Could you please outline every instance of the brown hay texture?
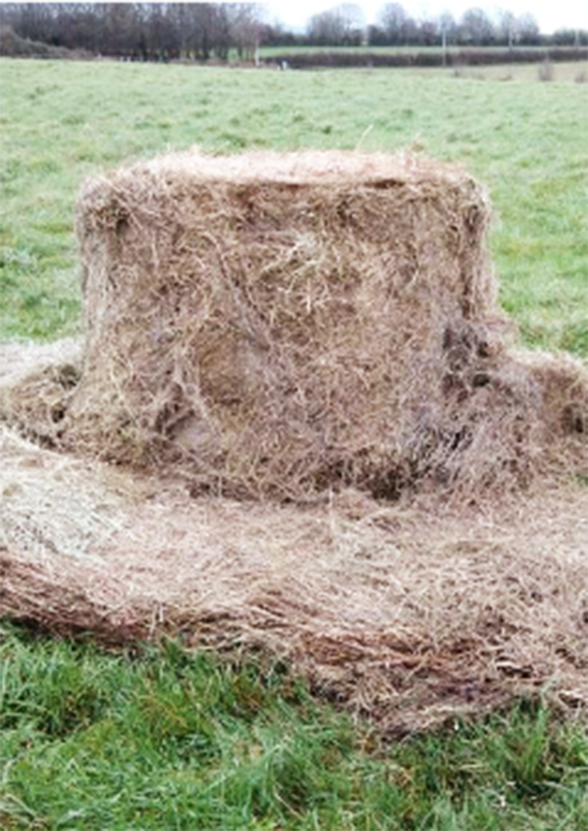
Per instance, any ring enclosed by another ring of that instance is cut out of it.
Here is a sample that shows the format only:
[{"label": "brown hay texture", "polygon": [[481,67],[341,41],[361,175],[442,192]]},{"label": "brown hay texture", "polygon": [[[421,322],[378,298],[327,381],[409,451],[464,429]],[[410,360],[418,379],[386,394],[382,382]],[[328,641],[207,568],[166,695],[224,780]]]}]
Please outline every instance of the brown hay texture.
[{"label": "brown hay texture", "polygon": [[0,419],[18,426],[21,433],[44,445],[57,446],[63,433],[63,421],[73,390],[79,381],[83,359],[83,345],[79,340],[68,338],[49,344],[32,344],[10,343],[0,344]]},{"label": "brown hay texture", "polygon": [[159,158],[86,182],[79,198],[77,228],[83,279],[86,339],[39,347],[0,346],[0,538],[0,611],[67,634],[89,632],[108,645],[178,632],[189,646],[262,649],[292,662],[320,691],[393,732],[427,728],[457,713],[484,711],[523,691],[543,691],[572,707],[588,705],[588,489],[588,372],[571,357],[521,353],[506,345],[513,327],[501,315],[484,239],[491,211],[483,188],[461,170],[414,157],[334,152],[211,158],[195,152]]},{"label": "brown hay texture", "polygon": [[344,153],[254,154],[219,159],[194,153],[166,156],[86,182],[79,199],[77,225],[84,288],[86,335],[83,370],[76,363],[47,372],[0,396],[0,408],[11,421],[55,445],[121,463],[172,469],[191,480],[193,491],[304,502],[322,491],[356,486],[379,498],[396,499],[406,490],[446,490],[458,494],[518,490],[559,467],[586,466],[587,380],[584,368],[561,358],[534,363],[507,353],[503,344],[506,325],[496,304],[496,285],[483,242],[490,212],[484,189],[459,169],[406,155]]},{"label": "brown hay texture", "polygon": [[541,692],[573,709],[588,704],[588,495],[585,488],[518,500],[512,508],[441,511],[425,503],[410,508],[381,503],[356,491],[344,491],[326,505],[298,506],[239,502],[213,497],[191,498],[184,487],[43,450],[3,428],[0,441],[0,529],[0,605],[5,616],[38,623],[62,634],[90,633],[104,644],[115,645],[168,633],[181,636],[188,647],[260,651],[284,659],[309,678],[314,689],[392,733],[426,729],[454,716],[485,711],[521,694]]},{"label": "brown hay texture", "polygon": [[560,386],[576,391],[584,416],[566,422],[564,407],[551,422],[548,438],[540,415],[545,392],[538,374],[513,361],[501,346],[504,324],[496,304],[496,286],[483,242],[490,212],[484,190],[462,171],[413,157],[327,152],[285,155],[256,154],[220,159],[193,154],[168,156],[88,182],[80,195],[77,226],[83,272],[87,331],[86,363],[65,420],[70,445],[119,462],[169,464],[190,474],[195,488],[241,496],[275,496],[301,501],[321,489],[357,486],[383,498],[396,498],[405,487],[447,484],[471,492],[495,483],[502,489],[527,485],[556,439],[584,424],[588,384],[571,365],[562,365]]},{"label": "brown hay texture", "polygon": [[493,288],[481,247],[487,209],[481,193],[472,181],[434,168],[380,157],[314,153],[297,156],[257,155],[217,160],[196,155],[168,157],[89,183],[79,199],[78,228],[86,298],[88,341],[87,364],[69,415],[76,444],[98,450],[108,458],[126,462],[170,461],[188,470],[208,489],[240,495],[276,495],[299,499],[318,488],[343,483],[365,484],[385,495],[396,492],[429,435],[422,403],[438,385],[442,338],[481,337],[475,325],[492,303]]}]

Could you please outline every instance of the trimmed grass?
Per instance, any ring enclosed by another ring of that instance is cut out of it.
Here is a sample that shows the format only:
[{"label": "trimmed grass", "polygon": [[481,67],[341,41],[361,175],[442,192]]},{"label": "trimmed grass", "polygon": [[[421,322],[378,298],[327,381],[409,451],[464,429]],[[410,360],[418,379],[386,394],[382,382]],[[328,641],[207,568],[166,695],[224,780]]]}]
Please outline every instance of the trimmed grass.
[{"label": "trimmed grass", "polygon": [[588,736],[577,726],[561,722],[541,705],[522,702],[508,713],[496,714],[477,726],[457,723],[435,735],[385,744],[367,730],[312,698],[306,687],[283,667],[249,663],[232,668],[209,654],[188,655],[172,641],[136,654],[108,655],[91,646],[39,639],[13,626],[0,628],[0,711],[2,787],[0,794],[0,821],[6,830],[101,829],[128,831],[184,829],[290,831],[325,830],[480,831],[580,831],[588,825]]},{"label": "trimmed grass", "polygon": [[[258,663],[234,666],[206,654],[187,655],[176,643],[113,656],[90,646],[41,639],[12,626],[0,628],[0,826],[4,829],[107,829],[111,831],[202,829],[417,831],[584,831],[588,826],[588,736],[581,724],[564,723],[540,705],[525,703],[476,725],[453,725],[444,733],[387,744],[316,698],[284,668]],[[490,241],[505,307],[518,320],[526,345],[588,355],[585,313],[588,307],[586,195],[588,120],[585,85],[557,83],[553,83],[480,81],[448,74],[381,70],[306,73],[101,63],[24,62],[0,60],[0,339],[51,339],[78,331],[81,324],[72,224],[80,179],[128,160],[197,144],[213,152],[237,152],[249,148],[290,150],[333,147],[390,150],[406,146],[464,164],[488,185],[498,214]]]},{"label": "trimmed grass", "polygon": [[72,228],[77,188],[84,175],[104,171],[124,161],[146,157],[166,149],[185,149],[196,143],[208,151],[228,153],[249,149],[360,148],[369,151],[410,147],[447,160],[459,161],[488,185],[498,215],[490,241],[505,308],[518,320],[525,343],[531,347],[563,349],[588,357],[585,312],[588,307],[586,193],[588,161],[588,109],[584,84],[486,81],[437,73],[381,70],[297,72],[102,63],[21,62],[0,60],[1,128],[0,185],[0,339],[22,338],[49,339],[71,333],[81,326]]}]

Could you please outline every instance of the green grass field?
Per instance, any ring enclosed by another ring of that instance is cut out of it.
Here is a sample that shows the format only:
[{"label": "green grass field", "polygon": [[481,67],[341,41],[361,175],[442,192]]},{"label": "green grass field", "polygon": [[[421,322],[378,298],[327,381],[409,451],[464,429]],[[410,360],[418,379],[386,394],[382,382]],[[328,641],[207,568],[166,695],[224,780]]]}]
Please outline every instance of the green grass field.
[{"label": "green grass field", "polygon": [[384,70],[304,73],[99,63],[18,62],[0,61],[1,196],[0,283],[5,300],[0,308],[0,338],[51,338],[74,331],[79,326],[79,300],[75,270],[75,247],[72,230],[76,192],[82,178],[127,160],[196,144],[215,152],[236,152],[246,149],[354,148],[388,150],[406,146],[461,163],[488,184],[497,214],[491,244],[505,308],[517,318],[526,344],[588,355],[584,310],[588,307],[586,201],[586,177],[588,146],[588,86],[574,83],[500,82]]},{"label": "green grass field", "polygon": [[[282,46],[262,46],[260,50],[260,58],[269,59],[276,55],[282,55],[288,53],[314,53],[318,52],[347,53],[401,54],[406,53],[413,54],[421,52],[428,53],[443,53],[443,48],[440,44],[429,46],[403,45],[393,46],[375,46],[371,45],[359,46],[308,46],[304,45]],[[504,45],[500,46],[469,47],[450,44],[447,48],[447,52],[452,53],[474,51],[482,49],[486,53],[503,52],[508,48]],[[545,54],[547,46],[535,45],[537,46],[515,46],[512,51],[534,52]]]},{"label": "green grass field", "polygon": [[[588,737],[580,724],[562,722],[556,713],[525,703],[473,726],[454,724],[435,736],[384,743],[369,730],[317,700],[283,668],[251,664],[232,668],[211,655],[188,655],[172,643],[117,655],[36,637],[6,624],[0,630],[0,828],[125,831],[187,829],[282,831],[314,829],[340,831],[584,831],[588,826]],[[125,161],[196,144],[215,153],[250,149],[356,148],[368,151],[408,147],[462,163],[488,185],[497,214],[490,242],[505,308],[518,321],[525,344],[534,348],[564,349],[588,357],[588,303],[586,187],[588,164],[588,86],[557,81],[538,84],[535,75],[508,83],[442,74],[381,70],[304,73],[100,63],[21,62],[0,62],[0,339],[52,339],[81,329],[73,231],[76,192],[82,179]]]},{"label": "green grass field", "polygon": [[368,730],[313,699],[304,686],[280,666],[261,671],[254,663],[231,669],[210,655],[188,655],[172,643],[130,655],[107,655],[92,647],[36,640],[11,627],[0,628],[0,826],[4,829],[81,829],[111,831],[155,830],[282,831],[485,831],[582,831],[588,824],[588,737],[579,728],[559,721],[542,707],[523,702],[507,713],[496,714],[478,726],[452,724],[443,732],[417,739],[384,743]]}]

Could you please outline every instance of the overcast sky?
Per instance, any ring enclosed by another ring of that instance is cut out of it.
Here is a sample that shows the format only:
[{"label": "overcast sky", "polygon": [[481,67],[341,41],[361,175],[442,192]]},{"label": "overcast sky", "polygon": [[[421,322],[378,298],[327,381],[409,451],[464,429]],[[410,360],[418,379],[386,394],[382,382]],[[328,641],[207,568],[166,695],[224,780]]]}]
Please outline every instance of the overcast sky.
[{"label": "overcast sky", "polygon": [[[493,0],[431,0],[424,2],[417,0],[401,0],[401,4],[412,17],[417,18],[423,15],[435,16],[448,9],[457,20],[466,9],[474,7],[482,8],[491,16],[503,7],[516,14],[528,12],[535,17],[543,33],[550,33],[559,28],[573,28],[578,27],[588,29],[588,4],[583,0],[510,0],[502,4]],[[319,12],[337,5],[337,0],[326,1],[316,0],[270,0],[267,4],[276,18],[290,27],[303,28],[310,17]],[[375,22],[378,10],[384,5],[384,1],[361,0],[356,4],[363,8],[367,23]]]}]

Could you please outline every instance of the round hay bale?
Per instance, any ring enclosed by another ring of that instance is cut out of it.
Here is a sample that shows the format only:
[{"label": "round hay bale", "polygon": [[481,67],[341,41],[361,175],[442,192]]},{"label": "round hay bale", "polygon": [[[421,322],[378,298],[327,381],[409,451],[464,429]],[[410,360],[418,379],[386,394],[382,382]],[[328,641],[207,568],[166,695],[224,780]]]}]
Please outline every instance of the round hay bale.
[{"label": "round hay bale", "polygon": [[429,409],[442,405],[453,377],[485,373],[501,351],[496,339],[496,287],[483,241],[490,211],[484,189],[461,170],[405,155],[318,152],[297,154],[254,154],[215,159],[195,153],[166,156],[87,182],[79,198],[77,228],[83,272],[87,329],[87,349],[84,375],[73,396],[69,424],[72,441],[117,461],[170,463],[190,471],[196,485],[248,495],[273,494],[300,499],[319,488],[353,484],[393,498],[414,475],[414,467],[431,442]]},{"label": "round hay bale", "polygon": [[484,243],[490,212],[485,190],[462,170],[413,156],[333,152],[207,157],[195,152],[166,156],[87,181],[80,195],[77,220],[86,323],[86,347],[69,361],[44,360],[17,376],[0,372],[0,417],[47,445],[126,464],[146,466],[189,480],[191,491],[304,502],[352,486],[389,501],[422,490],[462,499],[515,492],[554,477],[588,474],[588,374],[584,365],[564,356],[526,355],[505,349],[504,336],[510,324],[499,314],[496,286]]}]

